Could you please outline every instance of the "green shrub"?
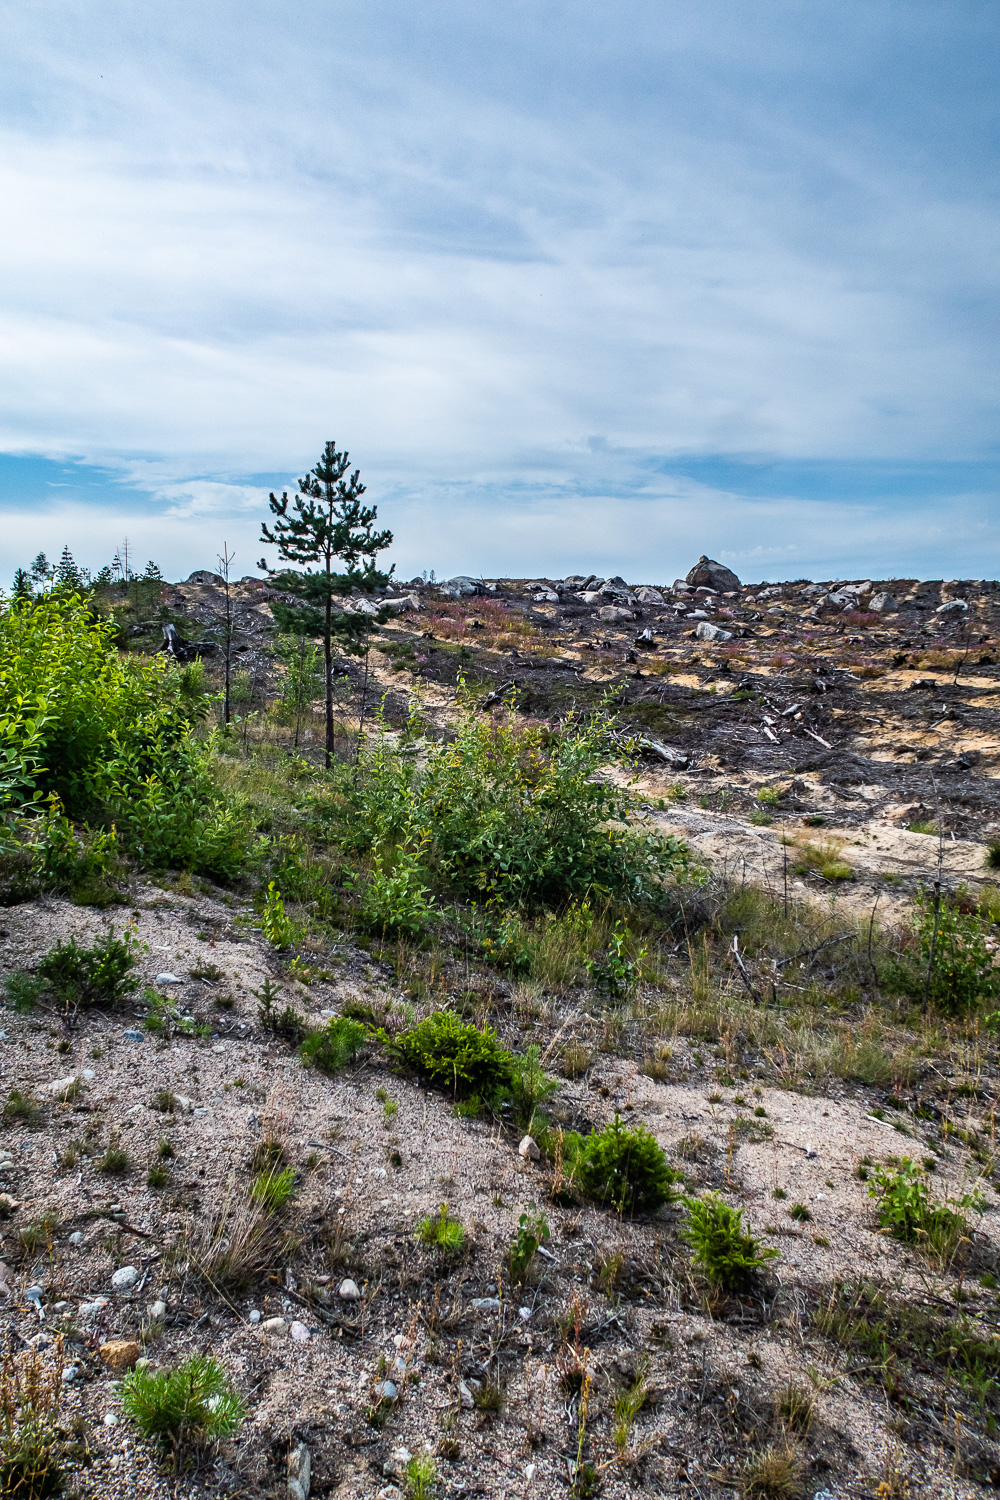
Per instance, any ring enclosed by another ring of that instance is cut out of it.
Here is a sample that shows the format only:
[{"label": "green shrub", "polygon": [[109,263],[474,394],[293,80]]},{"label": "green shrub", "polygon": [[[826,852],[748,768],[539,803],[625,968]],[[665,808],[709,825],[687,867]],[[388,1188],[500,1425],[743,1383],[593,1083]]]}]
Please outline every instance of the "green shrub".
[{"label": "green shrub", "polygon": [[687,1222],[681,1232],[694,1252],[694,1264],[705,1273],[711,1283],[726,1292],[735,1292],[745,1288],[753,1273],[778,1253],[775,1249],[761,1247],[759,1241],[743,1228],[741,1210],[734,1209],[716,1194],[706,1194],[703,1198],[686,1198]]},{"label": "green shrub", "polygon": [[933,893],[924,890],[917,898],[917,928],[923,972],[914,978],[917,984],[923,985],[928,968],[930,973],[929,998],[940,1009],[951,1014],[969,1010],[982,1000],[995,1000],[1000,993],[1000,973],[988,944],[988,925],[975,913],[965,913],[939,899],[936,911]]},{"label": "green shrub", "polygon": [[437,919],[429,894],[428,874],[421,862],[423,840],[411,830],[407,832],[402,841],[389,851],[380,845],[375,848],[375,868],[363,891],[359,913],[365,925],[380,932],[393,932],[416,935],[426,930]]},{"label": "green shrub", "polygon": [[511,1091],[516,1117],[529,1129],[535,1110],[560,1088],[559,1082],[544,1071],[540,1061],[540,1049],[537,1044],[529,1044],[522,1055],[512,1055],[510,1060],[511,1076]]},{"label": "green shrub", "polygon": [[875,1168],[868,1188],[869,1196],[876,1200],[879,1225],[901,1241],[918,1244],[938,1258],[947,1259],[956,1248],[966,1229],[966,1222],[962,1210],[972,1209],[982,1214],[986,1202],[980,1193],[967,1193],[958,1199],[954,1208],[943,1202],[935,1202],[929,1191],[926,1172],[904,1156],[897,1167]]},{"label": "green shrub", "polygon": [[4,980],[5,1000],[8,1008],[18,1013],[25,1014],[30,1013],[45,991],[45,981],[38,976],[19,971],[15,971]]},{"label": "green shrub", "polygon": [[379,736],[363,750],[357,770],[343,768],[330,813],[343,846],[365,851],[402,845],[418,858],[429,883],[476,902],[493,898],[506,907],[556,907],[596,892],[627,902],[658,898],[663,880],[689,873],[688,847],[675,839],[635,828],[632,819],[634,804],[630,793],[599,773],[608,760],[622,756],[611,732],[610,711],[594,713],[585,724],[571,718],[558,731],[546,726],[523,726],[512,715],[497,723],[468,707],[452,741],[431,745],[419,757]]},{"label": "green shrub", "polygon": [[300,1052],[304,1062],[329,1075],[334,1074],[353,1060],[365,1040],[365,1029],[361,1022],[342,1016],[333,1019],[325,1026],[310,1033],[301,1045]]},{"label": "green shrub", "polygon": [[420,1221],[417,1230],[417,1236],[420,1243],[435,1248],[446,1255],[457,1255],[464,1248],[466,1236],[464,1228],[459,1220],[452,1217],[446,1204],[441,1204],[438,1214],[427,1216]]},{"label": "green shrub", "polygon": [[154,1163],[147,1170],[147,1185],[153,1189],[160,1189],[167,1186],[171,1180],[171,1173],[165,1165]]},{"label": "green shrub", "polygon": [[262,1027],[294,1045],[298,1045],[307,1034],[308,1027],[304,1016],[297,1012],[289,1005],[278,1011],[277,1004],[281,997],[281,992],[269,978],[265,978],[261,990],[254,992],[258,1000],[258,1020]]},{"label": "green shrub", "polygon": [[407,1461],[403,1476],[405,1491],[408,1500],[430,1500],[436,1490],[437,1467],[434,1457],[428,1453],[420,1453],[414,1455]]},{"label": "green shrub", "polygon": [[602,1131],[592,1133],[580,1142],[573,1165],[574,1179],[589,1197],[622,1213],[653,1211],[673,1198],[672,1185],[681,1177],[668,1166],[665,1153],[645,1126],[626,1127],[617,1115]]},{"label": "green shrub", "polygon": [[255,1179],[251,1189],[251,1201],[262,1204],[271,1214],[279,1211],[290,1201],[295,1189],[295,1170],[290,1166],[281,1171],[273,1167],[259,1172]]},{"label": "green shrub", "polygon": [[174,1368],[153,1371],[146,1367],[134,1369],[123,1380],[119,1389],[123,1406],[145,1437],[155,1440],[172,1452],[175,1468],[180,1469],[186,1456],[193,1450],[207,1447],[238,1432],[245,1418],[245,1406],[220,1363],[206,1353],[192,1356]]},{"label": "green shrub", "polygon": [[476,1099],[489,1107],[510,1096],[514,1075],[514,1057],[498,1042],[494,1030],[461,1021],[452,1011],[440,1010],[394,1038],[381,1029],[378,1034],[390,1055],[402,1066],[458,1100]]},{"label": "green shrub", "polygon": [[14,599],[0,611],[0,739],[0,788],[6,806],[26,806],[54,793],[67,816],[115,826],[119,837],[146,865],[182,865],[228,876],[236,872],[245,855],[245,836],[233,810],[223,807],[208,775],[206,748],[192,739],[191,730],[208,710],[208,698],[184,692],[183,676],[166,657],[123,656],[116,647],[114,622],[97,619],[85,603],[73,595],[48,593],[36,600]]},{"label": "green shrub", "polygon": [[1000,870],[1000,838],[993,838],[988,842],[984,863],[987,868],[993,870]]},{"label": "green shrub", "polygon": [[138,982],[133,972],[136,965],[135,951],[138,944],[127,928],[121,939],[115,938],[111,929],[88,948],[79,946],[73,936],[67,944],[60,941],[38,964],[36,973],[67,1011],[103,1005],[112,1006],[125,999],[136,987]]},{"label": "green shrub", "polygon": [[632,939],[628,927],[619,920],[614,928],[606,955],[589,961],[587,967],[591,982],[595,988],[606,994],[612,999],[624,999],[633,991],[639,979],[641,962],[647,950],[641,946],[631,958],[626,951]]},{"label": "green shrub", "polygon": [[276,884],[272,879],[267,888],[262,918],[262,927],[265,938],[274,947],[280,950],[290,947],[295,940],[296,934],[294,925],[286,914],[281,894]]},{"label": "green shrub", "polygon": [[108,1146],[96,1165],[98,1170],[107,1175],[118,1176],[126,1174],[131,1169],[131,1162],[128,1154],[114,1139]]},{"label": "green shrub", "polygon": [[550,1231],[544,1216],[540,1214],[531,1216],[523,1211],[519,1217],[518,1228],[513,1238],[507,1254],[508,1271],[513,1282],[518,1283],[522,1281],[541,1243],[550,1238]]}]

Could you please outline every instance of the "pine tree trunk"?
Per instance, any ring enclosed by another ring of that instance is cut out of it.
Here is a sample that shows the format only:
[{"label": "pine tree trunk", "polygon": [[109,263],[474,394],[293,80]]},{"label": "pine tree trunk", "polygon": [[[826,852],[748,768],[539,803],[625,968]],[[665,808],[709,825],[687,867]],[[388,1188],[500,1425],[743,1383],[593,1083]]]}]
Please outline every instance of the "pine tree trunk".
[{"label": "pine tree trunk", "polygon": [[334,731],[332,681],[332,602],[328,588],[325,611],[324,649],[326,694],[325,701],[326,731],[325,765],[328,770],[332,764],[334,745]]}]

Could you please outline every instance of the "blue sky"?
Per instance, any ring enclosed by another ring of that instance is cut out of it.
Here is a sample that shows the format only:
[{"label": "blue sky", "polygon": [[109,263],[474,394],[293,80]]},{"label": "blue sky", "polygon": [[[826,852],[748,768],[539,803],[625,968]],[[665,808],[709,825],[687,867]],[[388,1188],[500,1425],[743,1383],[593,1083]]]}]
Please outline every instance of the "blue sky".
[{"label": "blue sky", "polygon": [[237,551],[237,572],[254,570],[267,490],[307,470],[329,437],[348,447],[396,540],[398,571],[552,574],[606,569],[636,580],[667,581],[706,551],[753,577],[995,576],[1000,457],[996,352],[1000,18],[993,0],[672,0],[361,3],[64,4],[39,2],[8,10],[0,69],[0,495],[0,578],[41,548],[100,565],[123,538],[174,576],[212,563],[224,540]]}]

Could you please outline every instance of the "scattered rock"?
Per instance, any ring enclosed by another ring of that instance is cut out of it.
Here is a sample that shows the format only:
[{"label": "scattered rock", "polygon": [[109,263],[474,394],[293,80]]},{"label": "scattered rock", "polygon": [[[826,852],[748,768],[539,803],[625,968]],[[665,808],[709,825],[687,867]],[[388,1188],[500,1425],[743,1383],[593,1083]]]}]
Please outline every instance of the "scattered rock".
[{"label": "scattered rock", "polygon": [[9,1194],[5,1193],[0,1193],[0,1220],[9,1218],[20,1209],[21,1203]]},{"label": "scattered rock", "polygon": [[98,1317],[108,1305],[107,1299],[98,1298],[93,1300],[82,1303],[79,1308],[79,1317],[82,1323],[89,1323]]},{"label": "scattered rock", "polygon": [[45,1092],[55,1097],[65,1093],[73,1088],[79,1081],[76,1075],[69,1075],[65,1077],[53,1080],[45,1086]]},{"label": "scattered rock", "polygon": [[338,1289],[338,1295],[342,1300],[351,1301],[357,1301],[361,1299],[361,1292],[354,1280],[346,1277],[341,1283]]},{"label": "scattered rock", "polygon": [[383,1380],[375,1385],[374,1390],[375,1400],[393,1403],[398,1399],[398,1390],[396,1384],[390,1380]]},{"label": "scattered rock", "polygon": [[609,623],[621,623],[634,620],[635,616],[633,611],[619,606],[606,606],[597,610],[597,618]]},{"label": "scattered rock", "polygon": [[157,974],[154,982],[158,985],[176,985],[184,983],[183,979],[173,974],[172,972],[166,971]]},{"label": "scattered rock", "polygon": [[288,1331],[288,1324],[284,1318],[280,1316],[276,1316],[266,1319],[262,1324],[262,1328],[265,1333],[276,1335],[282,1335]]},{"label": "scattered rock", "polygon": [[879,613],[891,613],[898,612],[899,606],[894,596],[886,592],[882,592],[875,595],[870,601],[868,607],[871,611]]},{"label": "scattered rock", "polygon": [[288,1458],[288,1490],[289,1500],[309,1500],[311,1477],[311,1458],[309,1450],[304,1443],[299,1443],[290,1450]]},{"label": "scattered rock", "polygon": [[938,615],[955,615],[967,612],[968,608],[967,602],[963,600],[952,600],[939,605],[934,612]]},{"label": "scattered rock", "polygon": [[400,1478],[412,1457],[411,1451],[402,1445],[392,1451],[389,1457],[383,1464],[383,1476],[391,1478]]},{"label": "scattered rock", "polygon": [[117,1293],[123,1293],[132,1289],[138,1282],[140,1278],[140,1271],[135,1266],[126,1265],[115,1271],[111,1279],[112,1290]]},{"label": "scattered rock", "polygon": [[492,1297],[483,1297],[479,1298],[472,1298],[470,1306],[476,1311],[482,1313],[498,1313],[501,1308],[501,1304],[500,1299]]},{"label": "scattered rock", "polygon": [[530,1134],[526,1134],[521,1140],[518,1149],[519,1155],[526,1161],[536,1161],[540,1159],[540,1149]]},{"label": "scattered rock", "polygon": [[709,641],[724,641],[733,639],[732,632],[727,631],[716,625],[707,621],[698,623],[695,633],[697,639]]},{"label": "scattered rock", "polygon": [[165,1301],[161,1300],[156,1300],[149,1305],[148,1310],[149,1316],[155,1320],[165,1317],[167,1310],[167,1305]]},{"label": "scattered rock", "polygon": [[84,1238],[83,1233],[79,1230],[73,1232],[68,1238],[68,1243],[73,1246],[77,1246],[82,1245]]},{"label": "scattered rock", "polygon": [[116,1372],[121,1372],[132,1367],[142,1354],[142,1344],[136,1340],[113,1340],[100,1345],[99,1352],[101,1359],[108,1367]]},{"label": "scattered rock", "polygon": [[296,1320],[291,1323],[290,1330],[290,1336],[293,1341],[301,1343],[308,1342],[311,1336],[309,1328],[300,1321]]},{"label": "scattered rock", "polygon": [[262,1317],[261,1311],[255,1309],[250,1312],[248,1316],[248,1321],[252,1324],[260,1324]]},{"label": "scattered rock", "polygon": [[702,554],[695,566],[688,573],[685,581],[690,588],[708,587],[718,592],[724,592],[741,589],[739,577],[731,570]]}]

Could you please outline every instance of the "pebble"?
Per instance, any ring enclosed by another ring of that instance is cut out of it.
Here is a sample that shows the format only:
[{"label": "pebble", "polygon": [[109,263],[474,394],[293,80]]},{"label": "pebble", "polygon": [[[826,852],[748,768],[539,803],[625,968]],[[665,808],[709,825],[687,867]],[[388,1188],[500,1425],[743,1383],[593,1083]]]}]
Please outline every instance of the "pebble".
[{"label": "pebble", "polygon": [[383,1487],[376,1493],[376,1500],[404,1500],[403,1492],[395,1485],[390,1484]]},{"label": "pebble", "polygon": [[461,1407],[466,1410],[473,1410],[475,1405],[473,1392],[469,1385],[464,1381],[460,1381],[459,1386],[459,1391]]},{"label": "pebble", "polygon": [[24,1296],[26,1300],[37,1303],[41,1303],[44,1294],[42,1286],[33,1285],[25,1290]]},{"label": "pebble", "polygon": [[82,1303],[79,1309],[79,1315],[82,1320],[86,1322],[91,1320],[97,1316],[106,1308],[108,1304],[106,1299],[95,1299],[95,1300]]},{"label": "pebble", "polygon": [[80,1075],[84,1082],[89,1082],[93,1081],[96,1075],[94,1069],[83,1069],[81,1075]]},{"label": "pebble", "polygon": [[69,1237],[68,1242],[70,1245],[77,1246],[82,1245],[84,1238],[82,1231],[74,1231]]},{"label": "pebble", "polygon": [[135,1364],[142,1354],[142,1344],[136,1340],[113,1340],[101,1345],[99,1349],[100,1357],[109,1368],[116,1372],[125,1371]]},{"label": "pebble", "polygon": [[249,1314],[249,1322],[252,1324],[260,1324],[262,1317],[262,1313],[258,1310],[254,1309]]},{"label": "pebble", "polygon": [[393,1381],[389,1380],[384,1380],[375,1385],[374,1393],[377,1400],[383,1400],[392,1403],[396,1401],[398,1396],[398,1392],[397,1387]]},{"label": "pebble", "polygon": [[288,1325],[285,1319],[279,1315],[268,1319],[263,1322],[262,1327],[264,1332],[277,1335],[286,1333]]},{"label": "pebble", "polygon": [[816,1491],[813,1500],[836,1500],[836,1498],[829,1489],[823,1488],[823,1489]]},{"label": "pebble", "polygon": [[519,1318],[525,1323],[529,1321],[532,1315],[532,1308],[525,1306],[523,1306],[518,1309]]},{"label": "pebble", "polygon": [[338,1289],[338,1295],[341,1299],[351,1301],[356,1301],[361,1299],[361,1292],[354,1280],[348,1278],[341,1283]]},{"label": "pebble", "polygon": [[393,1368],[395,1373],[401,1377],[405,1376],[408,1367],[406,1359],[401,1355],[397,1355],[394,1361]]},{"label": "pebble", "polygon": [[104,1416],[103,1421],[105,1426],[112,1427],[118,1424],[118,1418],[116,1414],[112,1412],[107,1412]]},{"label": "pebble", "polygon": [[311,1456],[308,1448],[303,1442],[290,1449],[288,1460],[288,1490],[289,1500],[308,1500],[311,1482]]},{"label": "pebble", "polygon": [[471,1306],[475,1311],[483,1313],[498,1313],[501,1308],[501,1304],[500,1299],[492,1297],[472,1298]]},{"label": "pebble", "polygon": [[46,1087],[46,1092],[53,1095],[58,1095],[64,1092],[78,1082],[76,1075],[68,1075],[65,1077],[56,1079],[51,1081]]},{"label": "pebble", "polygon": [[412,1452],[403,1446],[398,1446],[390,1455],[383,1465],[383,1476],[388,1477],[399,1477],[402,1471],[412,1458]]},{"label": "pebble", "polygon": [[119,1293],[128,1291],[136,1285],[140,1278],[140,1272],[136,1267],[127,1265],[119,1268],[113,1275],[111,1279],[112,1290]]},{"label": "pebble", "polygon": [[79,1378],[80,1372],[80,1367],[74,1363],[63,1368],[61,1378],[63,1383],[68,1384],[74,1382]]},{"label": "pebble", "polygon": [[299,1342],[303,1343],[309,1341],[311,1335],[308,1327],[301,1322],[297,1320],[292,1322],[290,1329],[290,1335],[293,1341]]},{"label": "pebble", "polygon": [[123,1031],[124,1040],[139,1044],[143,1041],[143,1032],[136,1029],[128,1028]]},{"label": "pebble", "polygon": [[519,1155],[526,1161],[537,1161],[540,1157],[540,1149],[529,1133],[521,1139],[518,1149]]},{"label": "pebble", "polygon": [[171,985],[182,984],[184,981],[179,977],[168,971],[164,971],[156,975],[154,982],[159,985]]},{"label": "pebble", "polygon": [[161,1300],[157,1300],[148,1305],[148,1312],[151,1318],[158,1320],[166,1316],[167,1309],[167,1305],[165,1301]]}]

